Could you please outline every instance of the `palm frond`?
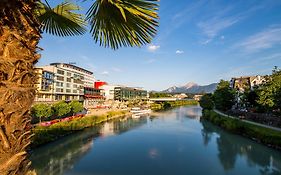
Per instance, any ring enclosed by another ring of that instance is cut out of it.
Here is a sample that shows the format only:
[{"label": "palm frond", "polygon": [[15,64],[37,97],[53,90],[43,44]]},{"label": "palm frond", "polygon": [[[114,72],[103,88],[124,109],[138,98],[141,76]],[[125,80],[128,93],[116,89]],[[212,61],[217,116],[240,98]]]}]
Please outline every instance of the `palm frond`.
[{"label": "palm frond", "polygon": [[70,2],[66,1],[62,3],[53,8],[41,2],[38,2],[38,8],[36,9],[36,13],[38,16],[38,18],[41,23],[41,30],[47,33],[60,36],[67,36],[80,35],[85,33],[86,31],[85,26],[86,28],[86,23],[83,15],[74,12],[72,11],[76,11],[80,9],[80,7]]},{"label": "palm frond", "polygon": [[122,46],[136,46],[140,47],[140,46],[151,42],[152,38],[156,35],[158,24],[158,16],[157,12],[158,4],[154,2],[158,0],[96,0],[92,5],[88,11],[86,15],[86,19],[91,25],[90,31],[92,35],[95,42],[99,42],[100,46],[109,47],[113,49],[117,49]]}]

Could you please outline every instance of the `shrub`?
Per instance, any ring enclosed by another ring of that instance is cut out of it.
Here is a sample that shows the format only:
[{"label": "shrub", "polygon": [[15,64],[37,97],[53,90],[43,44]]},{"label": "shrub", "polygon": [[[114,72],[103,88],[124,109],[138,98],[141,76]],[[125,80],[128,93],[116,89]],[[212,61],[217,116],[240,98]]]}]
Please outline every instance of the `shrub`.
[{"label": "shrub", "polygon": [[206,109],[210,110],[214,108],[214,103],[212,99],[212,94],[205,94],[205,96],[204,94],[199,102],[200,106],[204,109]]},{"label": "shrub", "polygon": [[211,110],[203,110],[203,119],[205,119],[217,125],[218,125],[228,131],[245,136],[250,138],[254,138],[260,142],[280,149],[281,147],[281,133],[277,131],[262,127],[253,125],[254,124],[245,123],[237,119],[228,118],[220,115]]},{"label": "shrub", "polygon": [[168,102],[164,102],[163,104],[163,108],[166,109],[167,109],[171,108],[172,105]]}]

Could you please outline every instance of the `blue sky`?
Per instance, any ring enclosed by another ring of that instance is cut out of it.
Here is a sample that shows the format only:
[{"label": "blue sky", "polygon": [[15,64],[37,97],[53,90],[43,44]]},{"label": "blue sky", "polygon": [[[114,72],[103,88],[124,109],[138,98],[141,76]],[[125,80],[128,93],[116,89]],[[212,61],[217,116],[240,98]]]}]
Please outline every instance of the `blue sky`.
[{"label": "blue sky", "polygon": [[[41,52],[42,58],[37,65],[44,65],[54,62],[76,62],[76,65],[93,71],[96,79],[103,80],[111,84],[121,84],[131,86],[143,87],[149,90],[162,90],[174,85],[183,85],[189,82],[195,82],[202,85],[218,82],[221,79],[229,80],[232,77],[246,75],[265,74],[269,74],[274,66],[281,67],[281,0],[212,0],[188,0],[179,0],[175,1],[169,0],[161,0],[159,12],[160,20],[160,26],[158,29],[158,33],[151,44],[138,48],[122,48],[116,51],[101,47],[92,40],[90,34],[74,37],[58,37],[45,34],[44,33],[39,45],[45,50]],[[90,1],[82,4],[85,9],[88,6]]]}]

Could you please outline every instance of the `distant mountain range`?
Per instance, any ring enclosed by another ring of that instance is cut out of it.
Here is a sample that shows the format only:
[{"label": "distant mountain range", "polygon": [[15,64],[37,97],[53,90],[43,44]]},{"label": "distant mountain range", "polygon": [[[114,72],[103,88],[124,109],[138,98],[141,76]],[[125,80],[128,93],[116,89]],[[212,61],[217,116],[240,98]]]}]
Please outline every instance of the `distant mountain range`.
[{"label": "distant mountain range", "polygon": [[174,86],[160,92],[169,93],[189,93],[194,94],[203,92],[206,93],[210,93],[214,92],[218,84],[219,83],[214,83],[207,85],[202,86],[192,82],[190,82],[183,86]]}]

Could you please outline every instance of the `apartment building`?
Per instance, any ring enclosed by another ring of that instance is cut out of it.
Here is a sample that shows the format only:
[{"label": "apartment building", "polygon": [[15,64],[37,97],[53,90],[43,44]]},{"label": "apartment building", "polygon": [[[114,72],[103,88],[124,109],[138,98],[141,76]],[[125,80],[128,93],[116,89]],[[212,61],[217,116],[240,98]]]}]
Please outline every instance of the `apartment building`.
[{"label": "apartment building", "polygon": [[54,99],[54,73],[52,72],[47,71],[42,68],[36,68],[36,71],[38,79],[38,83],[36,84],[37,88],[37,94],[35,100],[36,101],[53,101]]},{"label": "apartment building", "polygon": [[[92,72],[77,66],[71,64],[63,63],[52,63],[49,65],[36,68],[39,75],[39,82],[41,82],[38,86],[38,93],[35,100],[38,101],[55,101],[64,100],[68,101],[73,100],[84,100],[84,87],[93,87],[94,85],[95,79]],[[44,72],[52,74],[52,80],[53,84],[49,86],[48,93],[51,97],[47,96],[41,92],[46,92],[42,89],[42,85],[45,80]]]},{"label": "apartment building", "polygon": [[259,85],[265,83],[266,79],[262,76],[256,75],[258,76],[245,76],[236,78],[232,78],[230,81],[230,87],[242,92],[246,90],[247,89],[253,90],[254,87]]}]

